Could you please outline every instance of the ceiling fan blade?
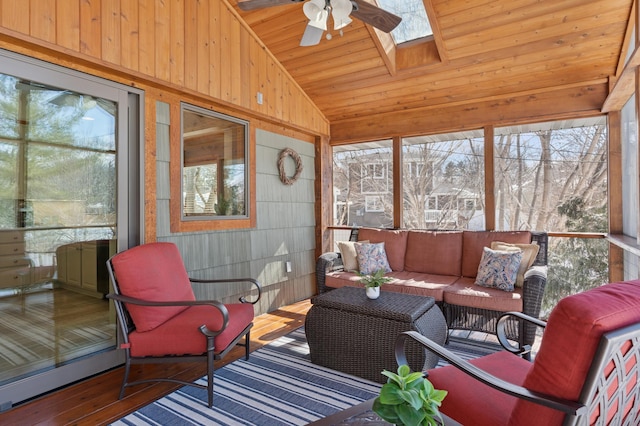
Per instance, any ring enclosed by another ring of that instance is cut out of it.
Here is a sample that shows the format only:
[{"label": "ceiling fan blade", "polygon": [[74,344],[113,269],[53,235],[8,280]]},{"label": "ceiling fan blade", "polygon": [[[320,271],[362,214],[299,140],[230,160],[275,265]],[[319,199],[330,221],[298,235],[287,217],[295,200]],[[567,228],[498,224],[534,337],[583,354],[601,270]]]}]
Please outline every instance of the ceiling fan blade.
[{"label": "ceiling fan blade", "polygon": [[304,33],[300,42],[300,46],[311,46],[319,44],[322,38],[324,32],[321,28],[308,24],[305,29]]},{"label": "ceiling fan blade", "polygon": [[239,0],[237,3],[239,8],[244,11],[248,11],[277,6],[301,2],[305,0],[243,0],[245,1]]},{"label": "ceiling fan blade", "polygon": [[352,11],[351,16],[352,16],[387,33],[391,32],[397,25],[401,22],[402,18],[369,3],[364,0],[351,0],[358,6]]}]

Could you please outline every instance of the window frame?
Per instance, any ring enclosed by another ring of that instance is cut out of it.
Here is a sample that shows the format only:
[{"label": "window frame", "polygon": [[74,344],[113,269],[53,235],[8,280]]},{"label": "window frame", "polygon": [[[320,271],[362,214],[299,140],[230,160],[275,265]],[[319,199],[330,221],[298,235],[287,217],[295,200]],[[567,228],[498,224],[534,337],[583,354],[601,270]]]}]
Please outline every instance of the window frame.
[{"label": "window frame", "polygon": [[[171,185],[170,194],[170,231],[174,233],[208,231],[255,228],[257,224],[255,190],[254,185],[256,172],[255,155],[255,130],[250,124],[249,120],[237,114],[232,114],[221,108],[205,107],[198,102],[184,99],[171,104],[170,135],[171,139],[179,141],[179,143],[170,143],[170,179]],[[228,119],[235,122],[239,122],[245,125],[245,194],[246,212],[241,216],[217,216],[183,217],[182,198],[183,167],[182,112],[185,105],[192,111],[204,113],[213,117]]]}]

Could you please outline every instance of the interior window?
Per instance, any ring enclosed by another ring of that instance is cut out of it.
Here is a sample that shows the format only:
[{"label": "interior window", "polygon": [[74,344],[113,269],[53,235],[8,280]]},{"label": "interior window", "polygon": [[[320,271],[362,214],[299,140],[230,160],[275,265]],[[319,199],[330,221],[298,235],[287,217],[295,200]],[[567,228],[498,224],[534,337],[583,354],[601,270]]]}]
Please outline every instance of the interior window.
[{"label": "interior window", "polygon": [[234,217],[247,217],[247,196],[247,123],[241,120],[193,106],[182,104],[182,220]]}]

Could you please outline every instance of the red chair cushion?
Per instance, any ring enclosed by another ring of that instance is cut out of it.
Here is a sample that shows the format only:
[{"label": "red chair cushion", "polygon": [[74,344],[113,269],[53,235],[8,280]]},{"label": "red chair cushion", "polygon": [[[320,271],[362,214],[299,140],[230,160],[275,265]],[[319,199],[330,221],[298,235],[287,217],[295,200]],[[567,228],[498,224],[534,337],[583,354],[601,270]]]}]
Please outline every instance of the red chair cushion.
[{"label": "red chair cushion", "polygon": [[[118,254],[112,258],[112,263],[119,289],[120,294],[149,301],[194,301],[195,297],[179,251],[173,243],[159,242],[141,245],[130,249]],[[166,307],[158,307],[152,308],[138,305],[128,304],[127,308],[138,331],[143,332],[152,330],[186,309],[186,306]]]},{"label": "red chair cushion", "polygon": [[[429,370],[429,379],[436,389],[448,390],[448,394],[444,400],[441,409],[443,413],[464,425],[507,425],[512,410],[516,403],[516,398],[498,391],[472,378],[454,367],[450,366]],[[493,375],[516,385],[522,384],[532,364],[521,358],[505,351],[475,359],[470,362]]]},{"label": "red chair cushion", "polygon": [[[578,399],[602,335],[606,332],[640,322],[640,280],[619,283],[607,284],[597,288],[562,299],[551,314],[544,333],[541,348],[536,356],[534,365],[524,382],[524,386],[531,390],[552,394],[558,397],[573,400]],[[535,424],[561,424],[563,419],[562,413],[523,401],[518,401],[509,424],[530,424],[531,419],[535,419]]]},{"label": "red chair cushion", "polygon": [[[152,330],[144,332],[137,330],[129,334],[130,347],[131,355],[135,357],[176,355],[199,355],[206,353],[206,337],[200,332],[199,327],[205,323],[211,331],[220,329],[222,322],[222,315],[218,309],[209,305],[198,305],[190,307]],[[254,315],[253,305],[248,303],[226,304],[229,315],[229,319],[227,327],[221,334],[215,337],[215,352],[218,353],[227,348],[236,337],[253,321]]]}]

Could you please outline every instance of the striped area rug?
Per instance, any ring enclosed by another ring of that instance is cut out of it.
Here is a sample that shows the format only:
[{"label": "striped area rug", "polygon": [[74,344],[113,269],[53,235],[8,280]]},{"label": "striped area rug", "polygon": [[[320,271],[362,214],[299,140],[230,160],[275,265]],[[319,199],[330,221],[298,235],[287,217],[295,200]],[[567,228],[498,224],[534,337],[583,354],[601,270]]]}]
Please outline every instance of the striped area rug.
[{"label": "striped area rug", "polygon": [[[248,362],[242,359],[227,365],[215,372],[214,407],[210,410],[206,405],[206,391],[191,387],[185,387],[115,422],[114,426],[133,425],[258,425],[262,426],[295,425],[304,425],[377,396],[380,384],[315,365],[309,361],[309,351],[303,327],[252,353]],[[467,360],[499,350],[499,345],[479,343],[467,339],[451,338],[447,346],[452,352]],[[442,359],[437,366],[448,365]]]},{"label": "striped area rug", "polygon": [[214,406],[211,410],[206,405],[206,391],[187,386],[115,422],[116,426],[133,425],[304,425],[377,396],[380,385],[372,382],[312,364],[309,360],[309,352],[304,332],[301,328],[252,353],[249,360],[238,360],[215,371]]}]

